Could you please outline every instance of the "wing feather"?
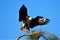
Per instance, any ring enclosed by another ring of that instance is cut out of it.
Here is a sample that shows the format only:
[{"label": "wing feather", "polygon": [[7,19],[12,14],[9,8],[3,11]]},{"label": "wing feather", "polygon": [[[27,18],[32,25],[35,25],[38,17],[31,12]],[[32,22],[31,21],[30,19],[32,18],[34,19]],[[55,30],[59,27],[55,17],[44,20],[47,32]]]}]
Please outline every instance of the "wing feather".
[{"label": "wing feather", "polygon": [[27,7],[26,9],[25,5],[22,5],[22,6],[19,11],[19,21],[24,21],[26,18],[27,15],[28,17],[27,12]]}]

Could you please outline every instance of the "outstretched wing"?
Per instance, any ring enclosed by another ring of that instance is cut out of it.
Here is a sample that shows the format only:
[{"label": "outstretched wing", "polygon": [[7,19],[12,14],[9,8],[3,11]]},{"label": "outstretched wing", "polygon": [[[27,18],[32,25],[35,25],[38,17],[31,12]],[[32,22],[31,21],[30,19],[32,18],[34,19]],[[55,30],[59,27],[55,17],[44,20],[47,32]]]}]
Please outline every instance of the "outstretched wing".
[{"label": "outstretched wing", "polygon": [[22,6],[19,11],[19,21],[24,21],[26,18],[27,15],[28,17],[27,12],[27,7],[26,9],[25,5],[22,5]]}]

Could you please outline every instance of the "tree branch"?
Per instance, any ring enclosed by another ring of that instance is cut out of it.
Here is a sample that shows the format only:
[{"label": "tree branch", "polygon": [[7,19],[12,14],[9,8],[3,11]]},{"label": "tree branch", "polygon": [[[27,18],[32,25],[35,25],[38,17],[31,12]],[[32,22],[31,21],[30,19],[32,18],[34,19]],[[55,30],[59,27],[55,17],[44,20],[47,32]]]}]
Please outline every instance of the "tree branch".
[{"label": "tree branch", "polygon": [[39,32],[35,32],[28,34],[22,34],[18,36],[17,36],[16,40],[18,40],[22,37],[25,36],[29,36],[34,34],[38,34],[42,35],[43,32],[41,31],[37,31]]},{"label": "tree branch", "polygon": [[18,36],[17,36],[16,40],[19,40],[21,37],[26,36],[30,36],[32,34],[22,34]]},{"label": "tree branch", "polygon": [[40,30],[36,32],[32,32],[29,34],[22,34],[18,36],[17,36],[16,40],[19,40],[21,37],[26,36],[30,36],[36,34],[38,34],[40,39],[40,37],[42,37],[47,40],[46,36],[45,38],[43,34],[46,34],[51,35],[51,33],[41,30]]}]

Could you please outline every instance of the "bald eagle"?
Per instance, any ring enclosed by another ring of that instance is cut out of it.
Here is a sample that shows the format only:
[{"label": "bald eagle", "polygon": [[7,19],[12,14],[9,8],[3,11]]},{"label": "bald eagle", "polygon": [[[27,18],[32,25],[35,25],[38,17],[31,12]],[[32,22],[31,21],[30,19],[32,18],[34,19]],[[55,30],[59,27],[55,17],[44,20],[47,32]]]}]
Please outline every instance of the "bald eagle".
[{"label": "bald eagle", "polygon": [[32,17],[28,16],[27,11],[27,7],[26,9],[25,5],[22,5],[22,6],[19,11],[19,22],[23,21],[23,23],[21,27],[21,30],[27,31],[31,30],[28,28],[33,28],[39,25],[44,25],[48,23],[49,21],[49,19],[47,18],[42,17],[44,16],[37,16],[34,18],[30,18]]}]

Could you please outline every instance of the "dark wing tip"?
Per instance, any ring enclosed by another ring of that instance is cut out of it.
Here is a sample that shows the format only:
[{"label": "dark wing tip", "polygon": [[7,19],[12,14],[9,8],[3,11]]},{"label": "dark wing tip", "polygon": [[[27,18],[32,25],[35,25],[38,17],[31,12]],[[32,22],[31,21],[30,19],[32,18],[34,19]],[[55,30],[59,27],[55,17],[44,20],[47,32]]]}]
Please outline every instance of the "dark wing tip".
[{"label": "dark wing tip", "polygon": [[24,4],[23,4],[19,10],[19,21],[21,21],[25,20],[25,17],[28,16],[27,11],[27,9]]},{"label": "dark wing tip", "polygon": [[46,22],[43,24],[46,24],[50,22],[50,19],[46,18]]},{"label": "dark wing tip", "polygon": [[23,7],[25,7],[24,3],[22,6]]}]

